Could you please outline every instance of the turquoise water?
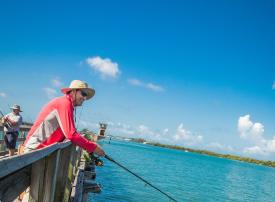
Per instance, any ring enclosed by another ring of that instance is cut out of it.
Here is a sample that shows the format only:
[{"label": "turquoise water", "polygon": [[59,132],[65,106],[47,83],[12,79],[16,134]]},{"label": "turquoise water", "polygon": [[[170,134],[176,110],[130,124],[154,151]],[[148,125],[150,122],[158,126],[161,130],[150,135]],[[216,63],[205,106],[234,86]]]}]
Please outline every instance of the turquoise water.
[{"label": "turquoise water", "polygon": [[4,132],[2,131],[0,131],[0,138],[1,140],[4,139]]},{"label": "turquoise water", "polygon": [[[107,153],[115,160],[137,174],[141,176],[163,191],[174,197],[178,201],[204,202],[211,201],[246,201],[251,202],[255,201],[264,202],[271,202],[275,201],[275,169],[267,167],[235,161],[202,155],[141,144],[121,141],[113,141],[109,144],[107,140],[101,144]],[[105,166],[101,167],[97,167],[97,177],[96,181],[103,186],[101,194],[89,194],[89,201],[145,201],[143,202],[152,201],[170,201],[166,197],[135,177],[111,162],[104,159]]]}]

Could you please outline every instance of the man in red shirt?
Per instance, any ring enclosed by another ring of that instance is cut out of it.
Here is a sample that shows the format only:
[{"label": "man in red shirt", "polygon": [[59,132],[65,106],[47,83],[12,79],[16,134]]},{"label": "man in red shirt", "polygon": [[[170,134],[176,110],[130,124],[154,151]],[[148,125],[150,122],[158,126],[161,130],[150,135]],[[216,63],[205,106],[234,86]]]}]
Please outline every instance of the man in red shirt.
[{"label": "man in red shirt", "polygon": [[72,143],[77,145],[88,151],[90,153],[94,152],[100,156],[105,156],[105,153],[101,147],[97,144],[86,139],[76,130],[74,120],[74,111],[75,107],[82,105],[85,100],[88,100],[93,97],[95,93],[94,89],[88,87],[88,84],[83,81],[77,80],[73,80],[68,88],[61,89],[61,92],[66,95],[54,99],[44,106],[34,124],[29,132],[27,137],[24,143],[24,152],[26,152],[37,149],[45,147],[53,144],[57,142],[61,142],[65,139],[69,139]]}]

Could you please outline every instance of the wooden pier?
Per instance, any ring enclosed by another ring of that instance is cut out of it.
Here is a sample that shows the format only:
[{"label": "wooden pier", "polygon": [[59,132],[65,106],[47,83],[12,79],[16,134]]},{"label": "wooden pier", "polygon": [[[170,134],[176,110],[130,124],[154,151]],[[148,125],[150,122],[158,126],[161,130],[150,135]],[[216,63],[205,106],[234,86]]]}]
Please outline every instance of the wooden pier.
[{"label": "wooden pier", "polygon": [[[20,194],[26,190],[25,197],[29,194],[28,201],[37,202],[85,202],[87,199],[87,194],[90,192],[100,192],[100,185],[95,182],[95,164],[93,160],[89,161],[89,162],[84,159],[82,149],[73,145],[70,141],[65,141],[67,142],[58,143],[42,149],[35,150],[25,154],[2,158],[0,160],[0,201],[6,202],[15,201],[19,201]],[[0,144],[4,142],[1,141]]]}]

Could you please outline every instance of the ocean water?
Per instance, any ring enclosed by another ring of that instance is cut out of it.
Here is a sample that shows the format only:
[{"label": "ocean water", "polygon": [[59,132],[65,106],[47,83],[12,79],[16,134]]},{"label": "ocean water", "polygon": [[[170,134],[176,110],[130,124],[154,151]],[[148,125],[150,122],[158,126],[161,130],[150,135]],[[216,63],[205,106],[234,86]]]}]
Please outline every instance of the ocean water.
[{"label": "ocean water", "polygon": [[[123,141],[110,141],[104,140],[101,144],[109,156],[143,178],[174,198],[178,201],[199,202],[216,201],[229,201],[238,202],[242,201],[253,202],[275,202],[275,169],[258,165],[235,161],[203,155],[142,144]],[[132,201],[153,202],[170,201],[168,198],[126,171],[104,158],[104,167],[96,167],[97,175],[96,181],[102,185],[102,192],[98,194],[89,193],[89,201],[96,201],[100,202],[113,201],[122,201],[120,202]]]}]

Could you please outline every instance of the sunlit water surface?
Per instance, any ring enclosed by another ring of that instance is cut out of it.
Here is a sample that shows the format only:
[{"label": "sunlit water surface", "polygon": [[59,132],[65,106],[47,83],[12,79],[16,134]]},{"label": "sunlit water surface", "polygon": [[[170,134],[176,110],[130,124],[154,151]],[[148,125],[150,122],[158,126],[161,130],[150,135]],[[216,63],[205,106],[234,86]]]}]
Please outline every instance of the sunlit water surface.
[{"label": "sunlit water surface", "polygon": [[[170,195],[178,201],[202,202],[213,201],[220,201],[275,202],[275,169],[273,168],[219,158],[187,152],[124,141],[110,141],[104,140],[102,143],[104,150],[115,160],[142,177],[163,191]],[[105,166],[101,167],[97,167],[97,176],[96,181],[103,186],[101,194],[89,194],[89,201],[122,201],[136,201],[151,202],[170,201],[167,197],[163,195],[135,177],[108,160],[104,159]]]}]

